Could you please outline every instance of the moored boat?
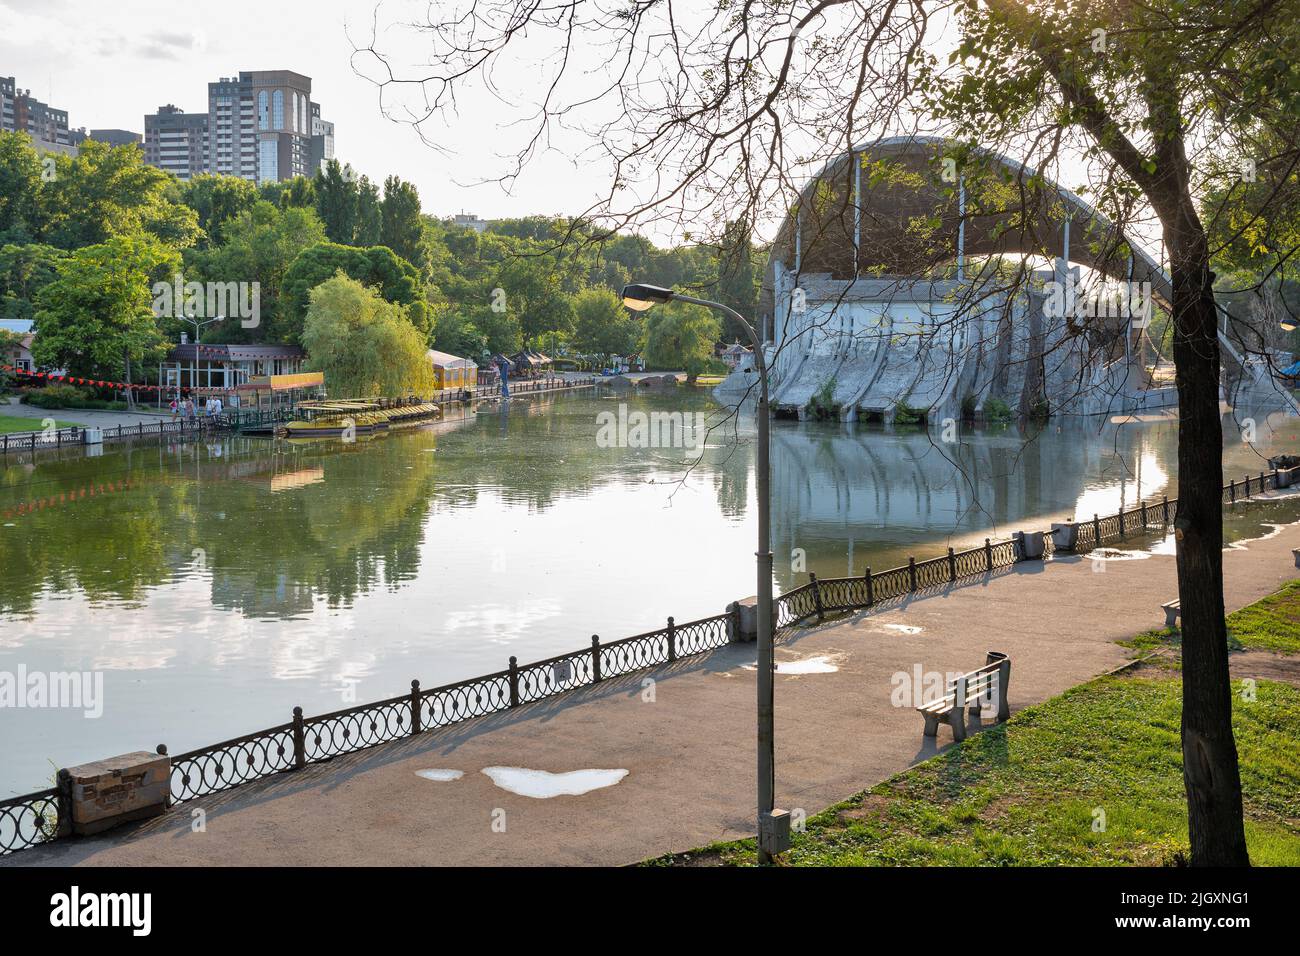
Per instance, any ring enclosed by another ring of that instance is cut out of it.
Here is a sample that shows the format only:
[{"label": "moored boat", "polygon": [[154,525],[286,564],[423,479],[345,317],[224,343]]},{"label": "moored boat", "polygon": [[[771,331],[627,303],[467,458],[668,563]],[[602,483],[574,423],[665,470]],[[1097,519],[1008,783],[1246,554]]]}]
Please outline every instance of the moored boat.
[{"label": "moored boat", "polygon": [[381,434],[392,428],[413,427],[438,419],[441,415],[441,409],[437,404],[429,402],[412,402],[401,405],[393,405],[371,400],[328,400],[300,404],[296,410],[297,418],[284,426],[280,431],[281,437],[296,438],[329,438]]}]

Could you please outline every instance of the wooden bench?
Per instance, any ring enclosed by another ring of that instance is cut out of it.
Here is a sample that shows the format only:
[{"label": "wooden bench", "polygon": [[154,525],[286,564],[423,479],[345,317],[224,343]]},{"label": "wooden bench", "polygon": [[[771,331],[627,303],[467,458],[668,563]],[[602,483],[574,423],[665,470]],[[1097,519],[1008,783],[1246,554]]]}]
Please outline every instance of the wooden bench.
[{"label": "wooden bench", "polygon": [[1006,654],[990,651],[987,655],[985,665],[973,671],[960,675],[950,682],[945,696],[916,708],[924,717],[924,736],[935,737],[940,722],[948,723],[953,731],[954,740],[964,740],[966,735],[966,711],[976,714],[981,712],[984,701],[996,693],[997,703],[997,721],[1005,721],[1010,716],[1007,692],[1010,673],[1010,659]]},{"label": "wooden bench", "polygon": [[1176,599],[1161,606],[1164,611],[1166,616],[1165,623],[1165,627],[1173,627],[1177,622],[1180,615],[1180,600]]}]

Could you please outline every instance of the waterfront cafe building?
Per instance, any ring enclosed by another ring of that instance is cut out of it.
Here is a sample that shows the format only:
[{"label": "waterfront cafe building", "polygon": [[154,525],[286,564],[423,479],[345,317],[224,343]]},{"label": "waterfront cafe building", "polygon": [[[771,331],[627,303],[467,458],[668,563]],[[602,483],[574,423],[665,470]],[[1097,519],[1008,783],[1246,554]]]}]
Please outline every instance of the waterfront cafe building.
[{"label": "waterfront cafe building", "polygon": [[202,396],[221,395],[229,406],[260,405],[272,400],[277,402],[314,396],[323,389],[323,373],[302,371],[307,354],[301,347],[294,345],[183,343],[170,351],[160,368],[161,395],[183,390],[190,394]]},{"label": "waterfront cafe building", "polygon": [[474,361],[436,350],[429,350],[427,354],[434,374],[434,386],[437,391],[456,388],[473,388],[477,385],[478,367]]}]

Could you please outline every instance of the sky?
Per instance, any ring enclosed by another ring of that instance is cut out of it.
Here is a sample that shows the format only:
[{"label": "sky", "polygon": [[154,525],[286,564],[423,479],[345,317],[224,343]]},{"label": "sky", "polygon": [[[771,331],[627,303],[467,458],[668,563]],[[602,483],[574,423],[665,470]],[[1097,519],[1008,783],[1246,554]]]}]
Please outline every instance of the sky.
[{"label": "sky", "polygon": [[[611,174],[600,140],[561,123],[508,188],[489,180],[510,170],[512,155],[529,129],[524,118],[544,88],[545,58],[554,52],[542,32],[512,47],[511,57],[493,66],[491,91],[478,81],[459,95],[453,115],[424,122],[422,132],[384,115],[383,103],[393,115],[422,100],[421,88],[403,87],[384,94],[364,73],[376,76],[374,59],[356,50],[372,44],[390,58],[399,76],[421,75],[433,47],[409,23],[445,13],[455,0],[195,0],[186,4],[159,0],[0,0],[0,75],[16,77],[18,87],[69,113],[70,128],[121,128],[143,133],[145,115],[170,102],[188,112],[207,111],[207,82],[242,71],[287,69],[312,77],[312,98],[321,105],[323,118],[334,123],[336,157],[379,183],[390,173],[416,184],[425,212],[445,218],[464,211],[489,219],[533,215],[576,215],[606,196]],[[587,41],[574,74],[577,83],[590,82],[604,66],[599,45]],[[681,240],[652,226],[645,233],[660,243]],[[1074,186],[1083,169],[1066,168],[1065,185]],[[1151,252],[1159,249],[1139,230]]]},{"label": "sky", "polygon": [[[378,88],[353,69],[354,37],[361,46],[369,41],[376,0],[227,0],[180,3],[149,0],[0,0],[0,75],[15,77],[19,88],[69,114],[70,128],[121,128],[143,133],[144,115],[169,102],[188,112],[207,111],[207,82],[242,71],[287,69],[312,77],[313,100],[321,104],[323,118],[336,124],[336,157],[377,181],[392,173],[416,184],[426,213],[447,217],[464,210],[488,218],[573,213],[587,207],[597,195],[598,176],[574,161],[575,148],[554,148],[530,167],[508,194],[498,184],[476,182],[503,164],[493,146],[498,111],[488,102],[462,104],[461,121],[455,130],[425,129],[438,148],[425,144],[411,127],[382,116]],[[405,51],[418,55],[410,31],[401,31]]]}]

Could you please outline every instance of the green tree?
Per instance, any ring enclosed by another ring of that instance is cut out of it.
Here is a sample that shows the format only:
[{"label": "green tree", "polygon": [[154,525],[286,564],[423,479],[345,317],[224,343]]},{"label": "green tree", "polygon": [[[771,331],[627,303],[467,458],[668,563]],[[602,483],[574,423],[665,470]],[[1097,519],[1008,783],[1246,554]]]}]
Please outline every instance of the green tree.
[{"label": "green tree", "polygon": [[69,255],[63,250],[41,244],[32,243],[23,245],[11,244],[0,247],[0,318],[13,319],[33,319],[35,310],[34,303],[38,292],[57,277],[59,264]]},{"label": "green tree", "polygon": [[327,387],[333,395],[365,397],[431,393],[434,381],[425,338],[409,321],[405,307],[386,301],[378,292],[349,277],[339,275],[313,288],[302,337],[312,369],[324,372]]},{"label": "green tree", "polygon": [[357,183],[356,196],[356,208],[355,231],[350,243],[359,246],[371,246],[380,244],[382,229],[382,215],[379,188],[363,175]]},{"label": "green tree", "polygon": [[177,181],[167,173],[144,163],[142,151],[133,146],[112,147],[94,140],[85,140],[75,156],[57,155],[52,180],[44,183],[41,195],[44,221],[43,238],[52,245],[70,249],[103,243],[111,237],[147,234],[179,250],[193,245],[200,235],[197,213],[182,202]]},{"label": "green tree", "polygon": [[418,193],[413,185],[394,176],[385,178],[381,211],[381,230],[380,243],[393,250],[396,254],[412,264],[423,273],[428,268],[428,254],[424,239],[425,224],[421,214],[421,208]]},{"label": "green tree", "polygon": [[580,292],[574,302],[575,320],[573,338],[574,347],[581,352],[592,353],[605,357],[612,355],[626,356],[635,351],[640,333],[639,322],[630,315],[618,296],[605,288],[592,288]]},{"label": "green tree", "polygon": [[241,213],[252,208],[258,200],[258,189],[252,182],[233,176],[201,174],[181,186],[181,199],[196,212],[198,224],[204,234],[198,244],[199,249],[219,245],[224,241],[223,229],[225,225]]},{"label": "green tree", "polygon": [[329,240],[336,243],[351,244],[356,233],[357,193],[354,173],[351,166],[344,167],[336,160],[329,160],[323,168],[316,173],[315,184],[316,210]]},{"label": "green tree", "polygon": [[415,267],[384,246],[362,248],[331,243],[319,243],[301,251],[285,273],[282,291],[282,304],[274,330],[276,338],[285,341],[296,341],[306,317],[311,289],[340,272],[378,290],[386,300],[407,307],[407,317],[426,337],[430,330],[430,315],[423,284]]},{"label": "green tree", "polygon": [[228,222],[223,229],[226,240],[222,246],[208,251],[196,251],[187,256],[186,265],[192,274],[185,277],[209,281],[259,283],[261,327],[245,330],[237,320],[212,326],[204,332],[208,340],[241,341],[295,341],[279,335],[277,331],[284,329],[281,296],[285,274],[302,250],[322,242],[325,236],[323,227],[313,210],[295,207],[280,209],[260,199],[255,205]]},{"label": "green tree", "polygon": [[698,306],[670,302],[646,312],[644,356],[648,364],[661,369],[685,369],[688,382],[693,382],[707,366],[713,355],[713,349],[720,333],[720,323],[712,311]]},{"label": "green tree", "polygon": [[155,365],[167,343],[152,309],[152,283],[167,280],[180,263],[179,254],[151,237],[141,236],[114,236],[103,243],[75,250],[59,264],[58,277],[43,287],[36,297],[34,359],[42,367],[66,368],[71,375],[130,379],[133,368]]},{"label": "green tree", "polygon": [[[759,286],[753,246],[748,228],[741,220],[727,223],[717,254],[717,300],[752,321],[756,318]],[[723,334],[726,340],[748,342],[747,332],[728,316],[723,319]]]},{"label": "green tree", "polygon": [[317,202],[315,179],[302,176],[296,176],[289,180],[263,182],[258,189],[259,197],[282,209],[290,207],[305,208],[316,208]]},{"label": "green tree", "polygon": [[25,134],[0,131],[0,242],[26,242],[39,231],[41,223],[40,193],[41,189],[42,161]]}]

